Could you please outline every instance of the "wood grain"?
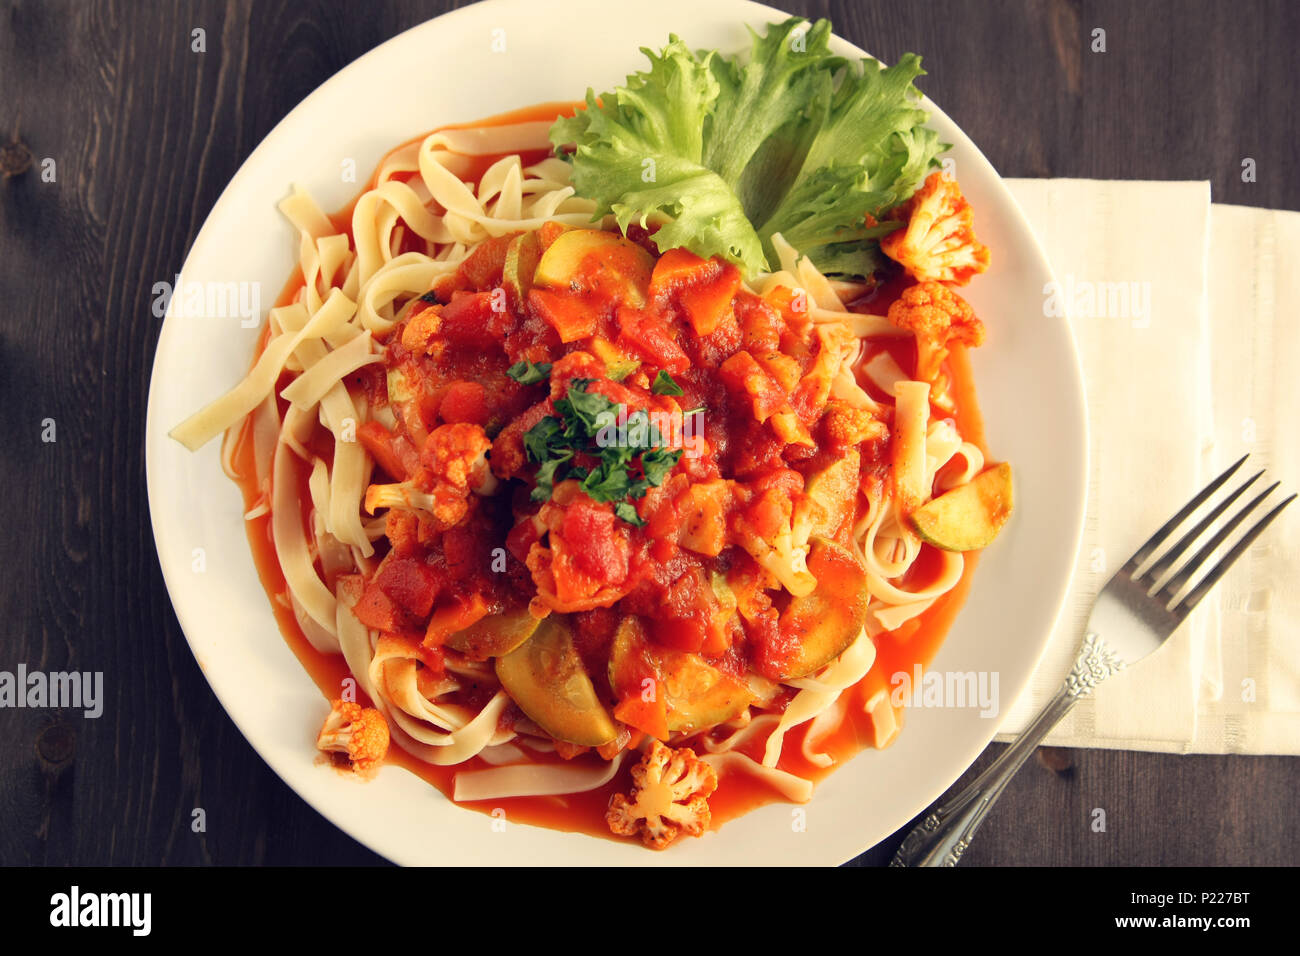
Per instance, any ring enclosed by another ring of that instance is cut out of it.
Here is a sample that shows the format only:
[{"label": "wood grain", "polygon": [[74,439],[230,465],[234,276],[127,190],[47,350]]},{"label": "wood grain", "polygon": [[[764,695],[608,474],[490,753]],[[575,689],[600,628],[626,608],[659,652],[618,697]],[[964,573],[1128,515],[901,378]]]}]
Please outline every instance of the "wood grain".
[{"label": "wood grain", "polygon": [[[103,670],[106,700],[103,717],[25,709],[0,711],[0,864],[299,864],[383,862],[315,814],[263,764],[224,715],[187,649],[159,574],[146,508],[143,457],[144,410],[159,321],[151,314],[152,284],[176,273],[204,218],[235,170],[272,126],[322,81],[381,41],[456,4],[402,0],[380,4],[243,0],[184,4],[5,0],[0,6],[0,142],[23,141],[36,162],[26,173],[0,182],[0,488],[0,512],[8,542],[0,614],[6,625],[0,668]],[[1215,201],[1300,209],[1292,51],[1300,31],[1300,5],[1287,2],[888,2],[784,2],[793,12],[831,16],[841,34],[888,60],[910,49],[923,53],[931,71],[922,84],[1005,175],[1211,180]],[[1282,758],[1188,757],[1075,750],[1064,773],[1033,762],[1017,777],[966,858],[972,864],[1286,863],[1300,847],[1292,804],[1300,761]],[[901,834],[857,859],[861,865],[886,862]],[[1244,157],[1256,159],[1257,182],[1240,180]],[[1107,832],[1089,828],[1096,807],[1107,810]],[[1090,51],[1095,28],[1106,30],[1107,52]],[[206,30],[206,53],[190,50],[195,28]],[[190,828],[194,808],[206,811],[206,832]],[[55,421],[56,442],[41,441],[44,419]],[[45,159],[54,160],[55,181],[40,177]]]}]

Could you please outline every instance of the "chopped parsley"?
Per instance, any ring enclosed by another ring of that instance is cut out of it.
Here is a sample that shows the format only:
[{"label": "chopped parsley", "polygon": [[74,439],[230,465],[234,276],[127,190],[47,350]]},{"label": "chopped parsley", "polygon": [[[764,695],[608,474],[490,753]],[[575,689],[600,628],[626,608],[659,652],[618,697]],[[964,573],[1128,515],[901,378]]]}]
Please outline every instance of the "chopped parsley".
[{"label": "chopped parsley", "polygon": [[659,370],[651,386],[651,390],[654,394],[670,396],[680,396],[684,394],[683,390],[665,370]]},{"label": "chopped parsley", "polygon": [[513,379],[523,385],[531,385],[540,383],[548,377],[552,366],[551,363],[535,363],[525,360],[521,360],[508,368],[505,373]]},{"label": "chopped parsley", "polygon": [[[554,403],[557,414],[543,418],[523,435],[527,457],[538,466],[532,501],[549,501],[556,483],[567,479],[579,480],[583,491],[596,502],[614,503],[615,515],[636,527],[644,524],[631,501],[644,497],[649,488],[661,485],[682,456],[683,450],[665,448],[661,433],[644,410],[635,410],[625,418],[626,428],[618,427],[619,404],[596,392],[587,391],[591,379],[573,379],[565,396]],[[578,455],[593,464],[574,464]],[[609,441],[612,433],[618,440]]]}]

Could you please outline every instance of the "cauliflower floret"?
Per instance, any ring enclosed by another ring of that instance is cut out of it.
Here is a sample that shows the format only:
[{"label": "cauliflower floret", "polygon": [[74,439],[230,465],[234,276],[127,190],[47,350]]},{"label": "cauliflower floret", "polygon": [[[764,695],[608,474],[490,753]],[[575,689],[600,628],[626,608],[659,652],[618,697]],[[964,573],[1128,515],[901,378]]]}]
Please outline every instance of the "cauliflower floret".
[{"label": "cauliflower floret", "polygon": [[673,749],[652,738],[649,750],[632,770],[633,788],[630,798],[621,794],[615,795],[609,805],[605,818],[613,834],[629,836],[640,835],[645,846],[663,850],[683,834],[700,836],[709,825],[710,813],[707,800],[717,787],[716,771],[687,748]]},{"label": "cauliflower floret", "polygon": [[492,444],[480,426],[466,423],[442,425],[431,433],[420,452],[422,472],[402,483],[367,486],[364,502],[365,511],[372,514],[379,508],[400,509],[427,514],[438,531],[450,528],[464,519],[469,510],[468,497],[471,491],[480,495],[492,495],[499,485],[489,466],[488,453]]},{"label": "cauliflower floret", "polygon": [[331,702],[331,709],[318,736],[316,745],[321,751],[344,753],[357,771],[368,771],[382,761],[387,752],[390,740],[389,728],[383,716],[375,708],[362,708],[358,703],[335,700]]},{"label": "cauliflower floret", "polygon": [[881,248],[888,256],[901,264],[917,281],[936,280],[962,285],[989,267],[990,255],[988,248],[977,240],[973,230],[973,213],[956,182],[937,171],[931,174],[918,192],[898,210],[906,217],[906,226],[880,239]]},{"label": "cauliflower floret", "polygon": [[953,342],[976,347],[984,341],[984,327],[969,304],[957,294],[939,282],[925,281],[906,289],[888,309],[888,320],[896,326],[912,331],[916,338],[918,356],[916,378],[936,386],[936,390],[941,391],[939,378],[940,367],[948,354],[948,348]]},{"label": "cauliflower floret", "polygon": [[434,341],[441,328],[441,305],[424,305],[423,301],[418,301],[401,333],[401,343],[406,349],[419,354],[431,355],[441,353],[444,344],[441,340]]},{"label": "cauliflower floret", "polygon": [[846,402],[833,399],[828,404],[823,424],[826,438],[835,446],[853,446],[865,441],[874,441],[884,438],[888,433],[888,426],[869,409],[855,407]]},{"label": "cauliflower floret", "polygon": [[440,426],[431,433],[421,452],[421,462],[429,471],[435,482],[441,481],[461,492],[471,490],[481,495],[491,494],[495,490],[496,482],[489,467],[487,454],[493,445],[480,425],[466,423],[454,423]]},{"label": "cauliflower floret", "polygon": [[380,508],[397,509],[427,515],[435,530],[441,531],[454,526],[464,519],[468,511],[467,495],[443,483],[437,483],[432,491],[425,491],[408,481],[397,484],[374,484],[367,487],[364,502],[365,510],[371,514]]}]

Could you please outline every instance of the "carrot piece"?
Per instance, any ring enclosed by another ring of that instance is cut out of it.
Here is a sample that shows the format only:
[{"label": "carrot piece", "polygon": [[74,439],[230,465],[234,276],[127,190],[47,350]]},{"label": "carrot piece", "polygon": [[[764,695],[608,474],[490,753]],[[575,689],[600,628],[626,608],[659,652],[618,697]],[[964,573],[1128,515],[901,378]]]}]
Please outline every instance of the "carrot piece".
[{"label": "carrot piece", "polygon": [[673,248],[664,253],[655,264],[649,286],[649,293],[652,298],[671,295],[689,286],[709,281],[717,277],[722,271],[722,264],[716,259],[704,259],[683,248]]},{"label": "carrot piece", "polygon": [[427,627],[423,643],[430,647],[442,646],[448,636],[466,628],[487,615],[489,611],[487,603],[481,594],[476,593],[468,597],[456,597],[451,604],[441,606],[435,609]]},{"label": "carrot piece", "polygon": [[380,467],[390,476],[400,482],[406,480],[408,472],[394,444],[394,437],[383,424],[375,421],[368,421],[357,427],[357,439]]},{"label": "carrot piece", "polygon": [[740,285],[740,273],[736,267],[728,262],[714,278],[682,288],[679,294],[679,302],[697,336],[706,336],[715,331],[730,307]]},{"label": "carrot piece", "polygon": [[551,291],[535,288],[528,292],[529,308],[555,329],[563,343],[569,343],[594,335],[597,329],[597,313],[576,299],[561,295]]},{"label": "carrot piece", "polygon": [[656,693],[653,701],[643,701],[640,694],[624,698],[615,708],[614,715],[616,719],[659,740],[666,740],[668,735],[666,711],[666,703],[662,694]]}]

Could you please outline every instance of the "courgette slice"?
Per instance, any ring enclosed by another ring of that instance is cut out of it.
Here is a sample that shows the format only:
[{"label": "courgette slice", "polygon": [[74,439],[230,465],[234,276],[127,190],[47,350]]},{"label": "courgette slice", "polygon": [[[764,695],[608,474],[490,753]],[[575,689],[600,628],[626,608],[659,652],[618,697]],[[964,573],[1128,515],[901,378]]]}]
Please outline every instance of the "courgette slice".
[{"label": "courgette slice", "polygon": [[623,301],[635,306],[643,305],[653,266],[653,260],[646,250],[616,233],[589,229],[567,230],[556,238],[540,257],[534,277],[534,284],[546,288],[584,293],[582,266],[589,254],[598,253],[602,256],[602,281],[621,287]]},{"label": "courgette slice", "polygon": [[521,309],[534,282],[535,275],[542,253],[539,234],[535,231],[525,233],[514,238],[508,246],[503,271],[503,283],[513,301],[513,308]]},{"label": "courgette slice", "polygon": [[806,676],[820,669],[846,650],[860,635],[866,620],[868,601],[866,572],[852,553],[838,544],[818,537],[813,542],[807,561],[809,571],[817,580],[817,586],[809,595],[793,598],[779,620],[780,633],[794,638],[796,649],[783,665],[778,679],[787,680]]},{"label": "courgette slice", "polygon": [[638,619],[630,615],[622,621],[614,637],[609,666],[611,687],[640,686],[635,678],[634,661],[648,663],[658,675],[657,680],[667,708],[667,727],[670,732],[690,733],[707,728],[739,716],[754,700],[754,695],[746,684],[708,664],[698,655],[659,646],[649,642]]},{"label": "courgette slice", "polygon": [[447,645],[473,659],[481,661],[509,654],[531,637],[541,622],[529,613],[527,606],[509,609],[503,613],[483,618],[467,628],[449,635],[445,640]]},{"label": "courgette slice", "polygon": [[953,489],[917,509],[910,517],[911,524],[922,540],[944,550],[958,552],[972,551],[985,547],[995,539],[1011,514],[1013,507],[1013,485],[1011,467],[1007,462],[983,472],[966,484]]},{"label": "courgette slice", "polygon": [[599,700],[574,644],[572,634],[566,622],[559,615],[553,614],[542,621],[532,636],[512,652],[496,659],[495,669],[502,686],[526,715],[555,739],[583,746],[599,746],[613,740],[618,733],[613,719]]}]

